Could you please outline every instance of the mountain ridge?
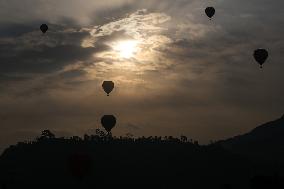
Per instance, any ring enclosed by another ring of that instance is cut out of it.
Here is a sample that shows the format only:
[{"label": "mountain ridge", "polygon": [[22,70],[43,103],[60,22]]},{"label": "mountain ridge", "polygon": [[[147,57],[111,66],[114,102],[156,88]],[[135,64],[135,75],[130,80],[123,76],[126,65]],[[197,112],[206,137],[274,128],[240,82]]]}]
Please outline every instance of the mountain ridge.
[{"label": "mountain ridge", "polygon": [[275,161],[276,162],[284,163],[284,115],[277,119],[263,124],[253,129],[249,132],[245,134],[237,136],[224,140],[218,141],[216,144],[220,145],[226,149],[232,152],[250,157],[251,158],[259,158],[263,160]]}]

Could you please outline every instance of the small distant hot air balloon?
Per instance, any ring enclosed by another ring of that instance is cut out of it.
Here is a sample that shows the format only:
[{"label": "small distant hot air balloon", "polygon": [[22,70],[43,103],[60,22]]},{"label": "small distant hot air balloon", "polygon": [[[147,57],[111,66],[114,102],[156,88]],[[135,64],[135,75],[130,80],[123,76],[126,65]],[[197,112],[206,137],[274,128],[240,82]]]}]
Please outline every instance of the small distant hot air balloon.
[{"label": "small distant hot air balloon", "polygon": [[267,59],[268,57],[268,51],[265,49],[259,49],[255,50],[253,55],[255,59],[258,63],[260,66],[261,69],[263,67],[263,65]]},{"label": "small distant hot air balloon", "polygon": [[206,15],[211,19],[215,14],[215,8],[213,7],[207,7],[205,10]]},{"label": "small distant hot air balloon", "polygon": [[40,27],[40,31],[41,30],[43,34],[47,32],[48,30],[48,26],[46,24],[42,24]]},{"label": "small distant hot air balloon", "polygon": [[110,133],[112,129],[113,129],[116,124],[116,118],[112,115],[104,115],[101,119],[101,123],[102,125],[108,133]]},{"label": "small distant hot air balloon", "polygon": [[108,97],[109,95],[112,91],[114,88],[114,83],[111,81],[104,81],[102,85],[102,86],[104,90],[107,94]]}]

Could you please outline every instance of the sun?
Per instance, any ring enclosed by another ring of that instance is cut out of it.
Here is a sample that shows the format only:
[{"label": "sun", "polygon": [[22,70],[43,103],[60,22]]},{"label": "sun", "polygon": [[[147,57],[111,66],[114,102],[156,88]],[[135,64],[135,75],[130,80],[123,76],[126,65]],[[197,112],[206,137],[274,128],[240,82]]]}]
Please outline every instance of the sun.
[{"label": "sun", "polygon": [[120,57],[128,59],[133,57],[137,51],[138,49],[138,41],[134,40],[128,40],[126,41],[120,41],[115,43],[113,47],[114,50],[117,51]]}]

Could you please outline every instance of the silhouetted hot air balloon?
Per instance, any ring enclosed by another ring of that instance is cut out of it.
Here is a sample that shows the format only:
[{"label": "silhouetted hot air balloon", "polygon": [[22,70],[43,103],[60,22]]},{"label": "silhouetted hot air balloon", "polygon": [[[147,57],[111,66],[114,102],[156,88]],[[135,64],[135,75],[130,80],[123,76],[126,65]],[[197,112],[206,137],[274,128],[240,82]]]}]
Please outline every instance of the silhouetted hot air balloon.
[{"label": "silhouetted hot air balloon", "polygon": [[40,30],[43,32],[41,33],[46,33],[48,29],[48,26],[46,24],[42,24],[40,27]]},{"label": "silhouetted hot air balloon", "polygon": [[205,10],[206,15],[211,19],[214,15],[215,14],[215,10],[214,7],[207,7]]},{"label": "silhouetted hot air balloon", "polygon": [[114,128],[114,127],[116,124],[116,118],[112,115],[104,115],[101,119],[101,123],[103,127],[104,127],[107,132],[111,132],[112,128]]},{"label": "silhouetted hot air balloon", "polygon": [[255,50],[253,55],[256,61],[257,61],[261,68],[262,68],[262,66],[265,62],[268,57],[268,51],[264,49],[259,49]]},{"label": "silhouetted hot air balloon", "polygon": [[114,83],[111,81],[104,81],[102,85],[102,86],[104,90],[107,94],[108,97],[109,95],[112,91],[114,88]]}]

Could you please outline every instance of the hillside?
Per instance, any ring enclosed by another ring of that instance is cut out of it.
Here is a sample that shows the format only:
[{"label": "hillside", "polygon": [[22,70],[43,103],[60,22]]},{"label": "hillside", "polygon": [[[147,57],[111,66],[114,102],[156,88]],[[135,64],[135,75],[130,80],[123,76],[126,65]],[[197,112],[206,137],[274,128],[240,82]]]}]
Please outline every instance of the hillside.
[{"label": "hillside", "polygon": [[283,187],[283,165],[280,160],[283,155],[283,130],[284,117],[262,125],[246,134],[206,146],[202,146],[183,136],[179,138],[169,137],[143,137],[139,138],[121,137],[112,137],[97,129],[96,135],[85,135],[83,139],[76,136],[69,138],[57,138],[48,130],[43,131],[41,136],[33,141],[21,142],[6,149],[0,158],[0,188],[86,188],[135,187],[178,188],[182,187],[199,189],[204,188],[239,188],[246,189],[270,188]]},{"label": "hillside", "polygon": [[173,138],[163,139],[153,137],[136,139],[126,138],[111,138],[105,137],[93,136],[84,140],[77,138],[70,139],[46,138],[30,143],[21,143],[6,150],[0,158],[1,176],[4,182],[8,182],[12,188],[18,188],[19,186],[48,188],[60,186],[66,188],[81,188],[98,187],[123,186],[156,186],[159,188],[171,188],[174,186],[185,186],[197,188],[202,188],[208,186],[219,188],[228,183],[236,185],[248,185],[248,172],[250,164],[247,160],[233,155],[217,147],[202,147],[193,143]]},{"label": "hillside", "polygon": [[238,136],[222,141],[216,142],[226,149],[234,153],[240,154],[251,158],[265,160],[274,162],[276,164],[280,163],[284,165],[284,115],[278,119],[264,124],[257,127],[250,132],[246,134]]}]

